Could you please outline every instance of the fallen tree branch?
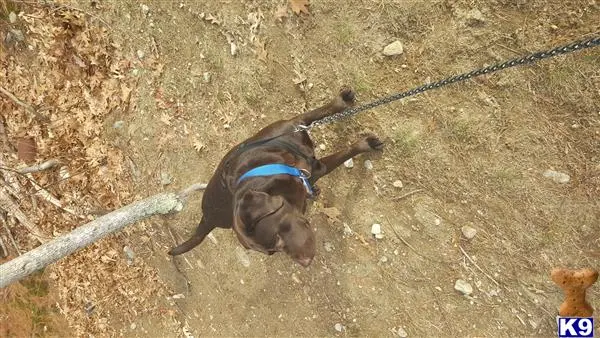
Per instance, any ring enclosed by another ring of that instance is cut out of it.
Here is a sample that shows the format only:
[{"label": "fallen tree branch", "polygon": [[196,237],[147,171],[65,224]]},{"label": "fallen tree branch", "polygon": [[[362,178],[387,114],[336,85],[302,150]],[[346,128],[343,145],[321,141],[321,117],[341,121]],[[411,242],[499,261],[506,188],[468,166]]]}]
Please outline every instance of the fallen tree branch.
[{"label": "fallen tree branch", "polygon": [[57,160],[53,159],[47,161],[40,164],[35,165],[28,167],[23,168],[16,170],[21,174],[28,174],[42,171],[53,168],[60,164],[61,163]]},{"label": "fallen tree branch", "polygon": [[[20,256],[0,265],[0,289],[14,282],[18,281],[34,272],[39,270],[80,249],[84,248],[100,239],[120,230],[126,226],[155,215],[163,215],[181,211],[184,205],[182,198],[173,193],[166,193],[152,196],[140,201],[133,203],[96,219],[79,227],[67,234],[53,239]],[[197,186],[194,190],[200,190]]]}]

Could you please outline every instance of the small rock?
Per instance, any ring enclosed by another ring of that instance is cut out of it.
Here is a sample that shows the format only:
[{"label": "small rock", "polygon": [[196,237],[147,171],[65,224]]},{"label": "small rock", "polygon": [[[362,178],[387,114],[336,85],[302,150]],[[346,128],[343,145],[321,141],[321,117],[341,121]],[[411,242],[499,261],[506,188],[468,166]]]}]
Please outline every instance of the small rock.
[{"label": "small rock", "polygon": [[324,246],[325,251],[330,252],[334,250],[334,247],[332,243],[330,242],[326,242],[325,241]]},{"label": "small rock", "polygon": [[397,188],[403,188],[403,182],[399,180],[397,180],[393,182],[393,186]]},{"label": "small rock", "polygon": [[326,150],[326,146],[324,144],[320,144],[319,147],[321,150]]},{"label": "small rock", "polygon": [[235,249],[235,253],[240,263],[246,268],[250,266],[250,259],[246,252],[242,247],[238,246]]},{"label": "small rock", "polygon": [[555,182],[561,184],[565,184],[569,182],[571,177],[567,174],[559,172],[552,170],[546,170],[543,174],[544,177],[552,179]]},{"label": "small rock", "polygon": [[137,326],[136,323],[131,323],[130,325],[130,329],[133,330],[135,330]]},{"label": "small rock", "polygon": [[466,16],[467,16],[468,23],[471,25],[479,24],[485,22],[485,20],[481,11],[477,9],[473,9],[468,12]]},{"label": "small rock", "polygon": [[10,12],[9,15],[9,21],[12,25],[13,24],[17,21],[17,14],[14,12]]},{"label": "small rock", "polygon": [[85,305],[85,310],[87,315],[90,316],[92,315],[95,309],[95,304],[91,303],[92,302],[87,302]]},{"label": "small rock", "polygon": [[21,42],[25,40],[24,35],[22,31],[17,29],[11,29],[6,35],[5,41],[7,44],[13,42],[13,41],[17,42]]},{"label": "small rock", "polygon": [[380,224],[375,223],[374,225],[373,223],[371,230],[371,234],[377,239],[382,239],[383,237],[383,236]]},{"label": "small rock", "polygon": [[133,264],[133,261],[135,257],[135,254],[132,249],[128,246],[124,246],[123,249],[127,259],[127,264],[129,265]]},{"label": "small rock", "polygon": [[291,277],[294,282],[298,284],[302,284],[302,281],[297,277],[298,276],[294,273],[293,272]]},{"label": "small rock", "polygon": [[161,185],[165,186],[171,184],[173,179],[171,175],[165,172],[162,172],[161,175],[161,182],[160,180]]},{"label": "small rock", "polygon": [[236,44],[232,42],[230,44],[230,52],[232,56],[235,56],[237,54],[238,50],[238,48]]},{"label": "small rock", "polygon": [[397,40],[386,46],[383,50],[383,55],[388,56],[392,56],[399,55],[403,53],[403,44],[399,41]]},{"label": "small rock", "polygon": [[137,50],[136,55],[137,53],[137,55],[140,60],[144,58],[145,54],[142,50]]},{"label": "small rock", "polygon": [[354,166],[353,159],[352,158],[348,159],[348,160],[344,162],[344,166],[347,168],[353,168]]},{"label": "small rock", "polygon": [[209,83],[211,79],[211,74],[208,72],[204,72],[203,75],[203,80],[205,83]]},{"label": "small rock", "polygon": [[338,332],[340,332],[344,331],[345,328],[344,327],[341,323],[337,323],[334,325],[334,329]]},{"label": "small rock", "polygon": [[120,121],[116,121],[113,125],[113,128],[118,129],[122,129],[124,125],[125,122],[121,120],[118,120]]},{"label": "small rock", "polygon": [[382,263],[384,263],[388,262],[388,258],[386,256],[382,256],[379,261]]},{"label": "small rock", "polygon": [[408,337],[408,333],[401,327],[400,326],[397,330],[397,332],[398,336],[404,338]]},{"label": "small rock", "polygon": [[344,229],[343,231],[345,236],[349,236],[353,234],[354,233],[352,229],[351,229],[347,223],[343,223]]},{"label": "small rock", "polygon": [[142,12],[145,16],[148,15],[150,9],[147,5],[143,4],[142,3],[141,8]]},{"label": "small rock", "polygon": [[460,292],[464,295],[468,296],[469,295],[473,292],[473,289],[471,285],[467,282],[461,279],[457,279],[454,286],[454,289]]},{"label": "small rock", "polygon": [[367,170],[371,170],[373,169],[373,165],[371,161],[369,160],[365,160],[364,165],[364,166]]},{"label": "small rock", "polygon": [[466,225],[461,228],[462,233],[465,238],[470,240],[474,238],[477,232],[477,230],[469,226],[466,226]]}]

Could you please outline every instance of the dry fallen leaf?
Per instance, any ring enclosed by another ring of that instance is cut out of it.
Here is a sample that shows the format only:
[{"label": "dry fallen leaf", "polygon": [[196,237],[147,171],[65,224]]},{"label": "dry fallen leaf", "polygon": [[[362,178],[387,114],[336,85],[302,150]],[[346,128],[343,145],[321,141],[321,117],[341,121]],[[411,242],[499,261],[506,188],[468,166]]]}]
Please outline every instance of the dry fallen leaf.
[{"label": "dry fallen leaf", "polygon": [[301,11],[302,12],[308,15],[309,13],[308,8],[309,4],[309,0],[290,0],[290,5],[292,10],[296,15],[300,15]]},{"label": "dry fallen leaf", "polygon": [[37,154],[36,143],[34,138],[30,137],[20,138],[17,141],[17,146],[18,158],[26,163],[30,164],[30,163],[34,162]]},{"label": "dry fallen leaf", "polygon": [[168,126],[172,125],[171,124],[172,116],[171,116],[166,113],[162,113],[160,118],[161,119],[159,120]]}]

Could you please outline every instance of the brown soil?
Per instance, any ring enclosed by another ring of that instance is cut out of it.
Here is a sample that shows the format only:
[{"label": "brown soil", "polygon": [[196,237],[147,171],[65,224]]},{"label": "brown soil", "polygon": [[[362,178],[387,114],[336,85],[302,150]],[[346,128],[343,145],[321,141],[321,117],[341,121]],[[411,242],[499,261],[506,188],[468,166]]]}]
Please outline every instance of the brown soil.
[{"label": "brown soil", "polygon": [[[158,276],[150,283],[170,295],[151,300],[156,311],[137,315],[110,302],[99,303],[106,326],[102,334],[132,336],[393,336],[400,327],[410,336],[555,336],[555,317],[563,294],[548,276],[553,266],[600,268],[600,54],[598,48],[487,76],[377,108],[346,121],[311,131],[315,143],[324,145],[318,156],[338,150],[369,130],[387,141],[382,154],[358,156],[354,168],[340,168],[319,182],[322,193],[308,211],[319,241],[316,260],[305,270],[282,254],[268,256],[248,251],[249,267],[240,263],[240,246],[231,231],[214,230],[214,238],[175,260],[166,255],[168,248],[188,237],[201,217],[200,195],[194,197],[177,217],[167,220],[153,219],[109,240],[131,247],[144,267]],[[313,1],[307,14],[277,17],[286,1],[209,1],[147,1],[147,15],[136,1],[73,5],[93,15],[87,18],[96,24],[108,23],[110,36],[121,44],[121,54],[132,60],[134,70],[125,75],[136,80],[132,109],[106,116],[104,137],[133,160],[140,174],[131,174],[136,199],[162,191],[176,191],[196,182],[206,182],[226,150],[269,123],[322,105],[345,83],[357,89],[359,104],[437,79],[568,42],[600,31],[600,5],[593,1],[411,1]],[[402,56],[382,57],[382,48],[397,39],[405,44]],[[548,168],[570,174],[570,182],[561,185],[542,175]],[[474,293],[468,298],[453,289],[457,278],[472,284]],[[600,309],[600,289],[596,284],[587,293],[592,306]],[[370,233],[372,223],[381,223],[385,238],[376,241]],[[473,240],[466,240],[460,230],[465,225],[478,230]],[[239,51],[232,57],[227,36],[231,36]],[[145,281],[138,276],[130,283],[143,288]],[[165,175],[173,177],[171,185],[160,184]],[[483,21],[474,20],[474,9],[480,10]],[[362,163],[371,159],[374,169],[368,171]],[[115,121],[124,121],[122,129],[114,130]],[[404,183],[402,188],[392,186],[398,179]]]}]

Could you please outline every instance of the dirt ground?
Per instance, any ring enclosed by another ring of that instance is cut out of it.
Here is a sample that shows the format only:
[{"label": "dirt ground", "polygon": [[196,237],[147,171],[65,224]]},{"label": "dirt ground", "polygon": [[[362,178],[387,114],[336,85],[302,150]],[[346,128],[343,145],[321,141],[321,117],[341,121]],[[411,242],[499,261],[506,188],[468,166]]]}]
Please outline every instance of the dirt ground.
[{"label": "dirt ground", "polygon": [[[270,256],[243,251],[231,231],[214,230],[213,237],[185,255],[171,259],[165,252],[190,235],[201,216],[201,194],[195,195],[180,214],[168,220],[155,218],[112,240],[127,244],[143,263],[158,274],[150,283],[163,284],[169,296],[159,300],[163,314],[121,315],[119,307],[104,303],[108,330],[79,334],[146,336],[555,336],[555,315],[564,295],[548,276],[553,267],[600,267],[600,49],[596,48],[454,85],[365,112],[351,119],[311,131],[320,157],[353,142],[364,132],[373,132],[387,142],[383,153],[356,156],[353,168],[342,167],[320,181],[321,194],[308,211],[318,239],[317,255],[310,268],[304,269],[282,254]],[[135,109],[106,116],[103,137],[129,157],[135,199],[163,191],[177,191],[193,183],[206,182],[226,150],[269,123],[320,106],[334,96],[343,84],[355,88],[360,104],[431,81],[600,33],[600,4],[593,0],[569,1],[508,0],[484,1],[311,1],[306,13],[294,14],[286,1],[128,1],[71,3],[90,14],[92,23],[108,26],[109,34],[136,65],[128,75],[138,84],[132,94]],[[403,42],[403,54],[391,57],[382,56],[383,47],[396,40]],[[569,174],[569,183],[558,183],[542,174],[549,169]],[[471,296],[464,296],[453,288],[458,278],[474,287]],[[600,310],[600,288],[597,284],[588,291],[589,303]],[[380,223],[384,237],[376,240],[371,234],[372,223]],[[470,241],[462,234],[464,225],[477,230]],[[371,160],[373,169],[365,168],[365,160]]]}]

